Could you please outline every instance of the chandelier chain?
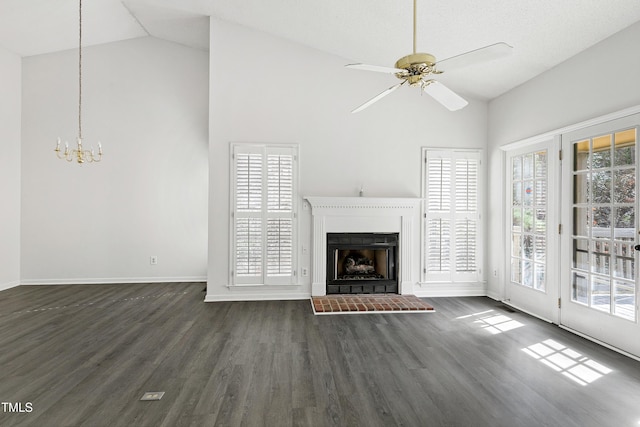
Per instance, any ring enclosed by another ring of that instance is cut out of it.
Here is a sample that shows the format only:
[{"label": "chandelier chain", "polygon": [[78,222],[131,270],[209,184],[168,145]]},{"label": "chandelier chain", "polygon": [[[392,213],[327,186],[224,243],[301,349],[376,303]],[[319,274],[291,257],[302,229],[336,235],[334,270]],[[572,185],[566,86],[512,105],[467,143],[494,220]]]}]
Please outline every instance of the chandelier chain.
[{"label": "chandelier chain", "polygon": [[79,82],[78,115],[78,137],[82,140],[82,124],[81,120],[82,104],[82,0],[79,0],[79,56],[78,73],[79,77],[78,82]]}]

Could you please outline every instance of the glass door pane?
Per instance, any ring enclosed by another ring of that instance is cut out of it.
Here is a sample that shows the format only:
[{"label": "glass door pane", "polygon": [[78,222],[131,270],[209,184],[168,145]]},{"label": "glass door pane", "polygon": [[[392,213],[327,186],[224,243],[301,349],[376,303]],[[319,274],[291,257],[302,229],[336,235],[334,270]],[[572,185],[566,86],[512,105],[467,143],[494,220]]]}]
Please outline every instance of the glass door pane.
[{"label": "glass door pane", "polygon": [[635,214],[636,200],[636,127],[627,129],[599,134],[589,138],[572,141],[573,162],[572,177],[573,188],[572,207],[573,216],[572,275],[572,301],[590,308],[632,321],[636,321],[635,255],[634,251],[636,222]]},{"label": "glass door pane", "polygon": [[511,279],[513,283],[529,288],[544,292],[546,288],[546,279],[545,275],[546,265],[547,238],[548,182],[547,172],[548,168],[548,151],[544,149],[517,155],[511,157],[511,180],[512,184],[511,211]]}]

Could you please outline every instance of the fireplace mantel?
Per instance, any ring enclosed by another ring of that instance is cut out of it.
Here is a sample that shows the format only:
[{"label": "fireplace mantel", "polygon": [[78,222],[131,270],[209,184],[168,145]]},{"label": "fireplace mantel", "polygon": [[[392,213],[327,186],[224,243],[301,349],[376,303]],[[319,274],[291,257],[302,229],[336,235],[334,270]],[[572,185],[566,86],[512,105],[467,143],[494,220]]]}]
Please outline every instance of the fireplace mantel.
[{"label": "fireplace mantel", "polygon": [[[343,214],[357,214],[362,211],[371,209],[376,210],[391,211],[404,210],[412,210],[418,207],[421,199],[417,198],[388,198],[366,197],[327,197],[309,196],[304,198],[309,202],[313,209],[314,216],[316,212],[340,212]],[[387,213],[379,212],[377,215],[390,215]]]},{"label": "fireplace mantel", "polygon": [[418,275],[419,269],[419,240],[416,235],[414,224],[418,224],[421,198],[337,197],[325,197],[309,196],[305,198],[311,206],[313,219],[312,268],[312,296],[322,296],[326,294],[327,249],[326,235],[331,232],[350,233],[374,232],[381,233],[400,233],[400,261],[399,294],[413,294],[413,285]]}]

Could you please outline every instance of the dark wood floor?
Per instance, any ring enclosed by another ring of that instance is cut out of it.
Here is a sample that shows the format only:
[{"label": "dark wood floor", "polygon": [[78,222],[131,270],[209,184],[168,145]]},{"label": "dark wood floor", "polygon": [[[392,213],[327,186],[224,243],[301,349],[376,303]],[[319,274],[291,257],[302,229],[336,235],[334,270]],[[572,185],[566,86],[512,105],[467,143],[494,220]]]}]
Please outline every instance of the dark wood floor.
[{"label": "dark wood floor", "polygon": [[[0,406],[0,426],[14,426],[325,426],[637,426],[640,421],[640,363],[526,315],[511,311],[487,297],[429,299],[437,313],[314,316],[309,301],[284,301],[203,303],[203,284],[138,284],[122,285],[20,287],[0,292],[0,401],[32,405],[32,412],[12,413]],[[165,391],[161,401],[143,402],[139,400],[145,391]]]}]

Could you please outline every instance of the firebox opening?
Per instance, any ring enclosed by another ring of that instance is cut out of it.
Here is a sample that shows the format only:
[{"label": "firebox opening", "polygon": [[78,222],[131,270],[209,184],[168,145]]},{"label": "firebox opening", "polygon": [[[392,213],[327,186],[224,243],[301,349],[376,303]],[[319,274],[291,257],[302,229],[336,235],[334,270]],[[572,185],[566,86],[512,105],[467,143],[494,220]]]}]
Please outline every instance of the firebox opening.
[{"label": "firebox opening", "polygon": [[389,254],[389,249],[378,249],[374,250],[370,249],[357,250],[349,249],[336,249],[335,259],[337,260],[335,275],[334,280],[360,280],[367,279],[371,280],[388,279],[388,270],[387,261]]},{"label": "firebox opening", "polygon": [[382,293],[398,293],[398,245],[399,237],[397,233],[327,233],[327,294]]}]

